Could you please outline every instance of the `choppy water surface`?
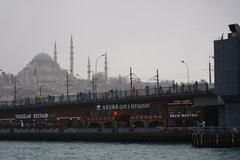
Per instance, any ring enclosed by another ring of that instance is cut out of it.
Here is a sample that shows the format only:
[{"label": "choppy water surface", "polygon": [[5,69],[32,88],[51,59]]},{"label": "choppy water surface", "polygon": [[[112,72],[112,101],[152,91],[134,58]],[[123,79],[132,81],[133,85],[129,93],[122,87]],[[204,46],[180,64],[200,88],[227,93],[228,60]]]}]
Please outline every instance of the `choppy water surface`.
[{"label": "choppy water surface", "polygon": [[49,160],[70,160],[74,159],[89,160],[195,160],[193,159],[200,160],[240,160],[240,148],[221,148],[217,149],[203,148],[195,148],[188,144],[143,144],[129,143],[131,144],[123,143],[103,143],[81,142],[43,142],[33,141],[29,142],[21,141],[0,141],[0,159],[7,160],[38,160],[42,159]]}]

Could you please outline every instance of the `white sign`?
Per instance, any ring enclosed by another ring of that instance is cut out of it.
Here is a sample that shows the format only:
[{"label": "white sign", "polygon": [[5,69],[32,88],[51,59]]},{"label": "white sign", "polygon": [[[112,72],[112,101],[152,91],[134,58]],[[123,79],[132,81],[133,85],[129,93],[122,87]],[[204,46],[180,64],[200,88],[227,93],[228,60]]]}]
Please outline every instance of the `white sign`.
[{"label": "white sign", "polygon": [[187,99],[185,100],[174,100],[173,102],[169,102],[168,105],[192,105],[193,104],[191,100]]},{"label": "white sign", "polygon": [[131,109],[145,109],[150,108],[151,105],[149,104],[106,104],[102,105],[98,105],[96,106],[96,110],[116,110]]},{"label": "white sign", "polygon": [[15,117],[17,119],[32,119],[33,117],[33,119],[48,118],[49,117],[48,113],[36,113],[32,114],[16,114]]},{"label": "white sign", "polygon": [[32,115],[30,114],[16,114],[15,117],[17,119],[31,119]]},{"label": "white sign", "polygon": [[169,117],[172,118],[190,118],[188,117],[194,118],[200,116],[196,113],[183,113],[181,114],[170,114]]}]

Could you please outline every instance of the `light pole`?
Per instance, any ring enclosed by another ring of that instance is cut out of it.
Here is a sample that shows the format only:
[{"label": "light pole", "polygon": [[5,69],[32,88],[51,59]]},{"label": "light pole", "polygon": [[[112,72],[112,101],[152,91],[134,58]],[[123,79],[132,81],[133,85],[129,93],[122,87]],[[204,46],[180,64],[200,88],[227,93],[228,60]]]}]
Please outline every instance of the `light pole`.
[{"label": "light pole", "polygon": [[211,58],[215,58],[214,57],[209,55],[209,83],[210,85],[212,81],[211,80]]},{"label": "light pole", "polygon": [[159,76],[158,69],[156,70],[157,72],[156,78],[157,84],[157,90],[159,87]]},{"label": "light pole", "polygon": [[95,87],[93,88],[95,88],[95,92],[97,92],[97,82],[96,84],[97,76],[97,65],[98,61],[100,58],[105,56],[105,54],[103,54],[98,57],[97,58],[95,62],[95,76],[93,77],[96,77],[92,80],[94,81],[95,78]]},{"label": "light pole", "polygon": [[69,78],[68,71],[66,71],[66,75],[67,89],[67,99],[69,96]]},{"label": "light pole", "polygon": [[[130,67],[130,89],[133,90],[134,89],[133,84],[133,80],[137,80],[138,83],[141,83],[141,81],[139,77],[135,74],[132,72],[132,67]],[[134,76],[136,77],[133,77]]]},{"label": "light pole", "polygon": [[16,76],[14,79],[14,102],[16,102]]},{"label": "light pole", "polygon": [[187,69],[187,75],[188,85],[189,83],[189,68],[185,61],[182,60],[181,63],[182,61],[183,65],[184,63]]},{"label": "light pole", "polygon": [[132,73],[133,75],[132,70],[132,68],[130,66],[130,87],[132,92],[133,88],[132,79]]}]

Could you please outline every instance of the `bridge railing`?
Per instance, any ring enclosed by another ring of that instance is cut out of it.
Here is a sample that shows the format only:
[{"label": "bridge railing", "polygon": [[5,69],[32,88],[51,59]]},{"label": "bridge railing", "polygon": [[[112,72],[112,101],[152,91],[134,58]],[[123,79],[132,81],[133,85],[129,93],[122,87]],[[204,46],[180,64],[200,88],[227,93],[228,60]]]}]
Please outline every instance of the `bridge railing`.
[{"label": "bridge railing", "polygon": [[66,95],[56,96],[51,96],[51,95],[43,97],[36,96],[36,98],[29,98],[21,99],[14,101],[0,101],[0,109],[8,108],[12,107],[16,108],[17,107],[30,107],[40,105],[47,105],[63,103],[67,103],[92,102],[108,100],[120,99],[135,98],[139,98],[151,96],[153,97],[160,96],[176,95],[180,95],[193,94],[191,95],[200,94],[204,94],[213,93],[214,91],[214,86],[210,85],[207,83],[205,84],[200,84],[180,85],[182,86],[175,85],[167,87],[151,87],[147,86],[143,89],[123,90],[110,90],[106,92],[101,92],[95,93],[90,91],[88,92],[81,92],[75,95],[71,95],[67,96]]}]

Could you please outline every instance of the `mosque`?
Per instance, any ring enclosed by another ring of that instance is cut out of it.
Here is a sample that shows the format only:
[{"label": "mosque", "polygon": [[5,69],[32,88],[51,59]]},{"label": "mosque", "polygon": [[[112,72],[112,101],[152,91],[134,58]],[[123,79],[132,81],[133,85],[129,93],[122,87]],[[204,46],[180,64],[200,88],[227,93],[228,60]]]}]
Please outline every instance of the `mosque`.
[{"label": "mosque", "polygon": [[[35,56],[16,76],[10,75],[6,76],[8,79],[4,81],[4,77],[0,75],[0,84],[2,80],[3,85],[0,86],[8,86],[10,87],[4,91],[9,91],[8,96],[12,99],[14,84],[16,84],[17,91],[17,98],[23,98],[31,96],[44,95],[56,95],[67,94],[67,87],[70,94],[75,94],[79,92],[86,92],[93,89],[97,85],[99,91],[104,91],[112,89],[129,89],[128,79],[125,77],[108,77],[108,69],[107,52],[103,55],[105,59],[104,64],[104,72],[100,72],[93,74],[91,68],[90,59],[88,56],[87,75],[88,75],[87,79],[79,79],[78,75],[74,74],[74,52],[73,39],[71,35],[70,46],[69,59],[70,61],[69,70],[63,69],[60,66],[58,62],[58,57],[57,46],[56,41],[54,45],[53,58],[47,53],[40,53]],[[0,100],[4,97],[0,95]],[[9,78],[13,76],[15,78]],[[92,78],[94,75],[94,79]],[[6,97],[3,98],[6,99]]]}]

